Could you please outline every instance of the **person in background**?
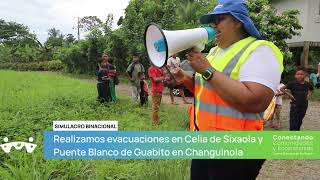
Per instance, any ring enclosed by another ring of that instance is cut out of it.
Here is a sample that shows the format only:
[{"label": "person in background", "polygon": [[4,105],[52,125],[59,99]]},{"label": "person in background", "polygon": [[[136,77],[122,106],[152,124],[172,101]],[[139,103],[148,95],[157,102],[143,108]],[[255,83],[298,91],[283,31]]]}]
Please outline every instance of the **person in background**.
[{"label": "person in background", "polygon": [[132,89],[132,98],[135,103],[138,103],[140,91],[140,80],[138,76],[139,72],[144,73],[145,71],[144,67],[143,66],[140,62],[140,59],[138,54],[136,53],[132,55],[132,62],[128,67],[125,74],[131,83]]},{"label": "person in background", "polygon": [[314,71],[316,70],[312,69],[309,71],[311,71],[309,75],[309,77],[310,81],[308,82],[312,83],[313,86],[316,86],[318,81],[318,78],[315,72]]},{"label": "person in background", "polygon": [[319,62],[317,70],[317,76],[316,74],[317,78],[317,84],[316,82],[315,86],[318,90],[320,87],[320,62]]},{"label": "person in background", "polygon": [[[166,79],[167,85],[169,89],[169,93],[171,101],[171,104],[177,105],[179,104],[174,101],[173,89],[179,89],[179,91],[184,103],[186,104],[190,104],[191,103],[187,101],[183,90],[183,86],[175,83],[177,82],[170,76],[170,72],[166,72],[166,70],[164,70]],[[170,71],[174,69],[175,68],[180,67],[180,59],[181,58],[177,57],[177,54],[173,54],[167,61],[167,65]]]},{"label": "person in background", "polygon": [[109,56],[107,53],[104,53],[101,58],[100,62],[98,64],[97,62],[96,69],[96,74],[97,76],[98,72],[101,68],[101,66],[103,63],[108,64]]},{"label": "person in background", "polygon": [[296,71],[295,76],[295,80],[290,82],[283,87],[282,86],[281,91],[285,93],[287,89],[290,90],[293,97],[290,97],[291,101],[290,112],[290,130],[293,131],[299,131],[301,127],[302,123],[308,107],[308,99],[312,96],[313,86],[309,83],[305,81],[305,77],[307,76],[307,72],[306,71],[303,67],[299,67]]},{"label": "person in background", "polygon": [[317,77],[320,78],[320,61],[318,64],[317,73]]},{"label": "person in background", "polygon": [[[282,98],[284,94],[281,90],[285,85],[281,82],[280,82],[279,86],[277,88],[277,92],[275,94],[276,101],[276,105],[275,107],[273,119],[270,122],[270,127],[275,129],[278,130],[281,128],[280,116],[282,105],[283,101],[282,103]],[[275,121],[277,122],[274,122]]]},{"label": "person in background", "polygon": [[[98,76],[98,84],[100,81],[100,86],[97,85],[98,89],[98,93],[99,91],[102,93],[103,91],[103,102],[110,102],[111,100],[110,83],[110,78],[109,74],[110,70],[109,57],[107,53],[104,53],[102,56],[101,62],[102,63],[97,65],[96,75]],[[101,101],[100,93],[97,98],[98,101]],[[99,90],[99,86],[101,88],[104,87],[105,89],[103,90]],[[102,64],[105,67],[103,68],[102,69]],[[102,79],[101,75],[104,75]],[[104,83],[101,84],[101,82],[102,82]],[[100,80],[99,78],[100,75]]]},{"label": "person in background", "polygon": [[97,83],[98,97],[97,101],[101,102],[99,103],[104,103],[109,101],[110,100],[108,94],[109,94],[108,90],[109,92],[108,82],[109,80],[107,72],[107,65],[104,61],[100,66],[99,70],[97,74]]},{"label": "person in background", "polygon": [[164,75],[163,70],[152,65],[151,66],[148,70],[149,77],[151,78],[151,83],[152,101],[152,121],[153,125],[158,125],[160,122],[159,115],[159,111],[162,97],[162,93],[164,88],[164,86],[163,82],[165,78]]},{"label": "person in background", "polygon": [[107,65],[108,72],[108,76],[110,79],[109,85],[110,91],[111,100],[112,102],[116,102],[117,98],[116,99],[116,94],[115,85],[117,84],[116,80],[117,76],[116,66],[114,65],[113,64],[113,59],[111,58],[110,57]]},{"label": "person in background", "polygon": [[147,81],[145,79],[145,74],[140,72],[139,74],[140,80],[140,85],[141,89],[140,94],[140,105],[142,106],[146,104],[148,104],[149,89],[148,86]]}]

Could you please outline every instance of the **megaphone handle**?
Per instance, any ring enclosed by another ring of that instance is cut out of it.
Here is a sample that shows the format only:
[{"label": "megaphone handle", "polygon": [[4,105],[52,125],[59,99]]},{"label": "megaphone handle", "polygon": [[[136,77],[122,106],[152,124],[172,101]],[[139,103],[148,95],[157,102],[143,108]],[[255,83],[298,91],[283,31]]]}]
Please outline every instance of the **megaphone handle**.
[{"label": "megaphone handle", "polygon": [[178,82],[176,80],[170,71],[168,67],[169,66],[165,66],[166,69],[172,79],[176,82]]},{"label": "megaphone handle", "polygon": [[205,49],[205,45],[206,44],[202,43],[197,45],[193,48],[195,48],[199,51],[201,52]]}]

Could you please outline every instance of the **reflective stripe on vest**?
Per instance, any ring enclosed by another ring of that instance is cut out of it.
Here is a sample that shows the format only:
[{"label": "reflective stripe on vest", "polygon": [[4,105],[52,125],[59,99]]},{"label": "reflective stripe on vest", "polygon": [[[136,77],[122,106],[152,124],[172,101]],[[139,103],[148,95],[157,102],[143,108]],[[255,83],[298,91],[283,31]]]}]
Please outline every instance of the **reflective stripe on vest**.
[{"label": "reflective stripe on vest", "polygon": [[255,120],[257,119],[257,115],[256,114],[248,113],[242,113],[238,111],[233,108],[227,106],[223,106],[216,104],[210,104],[206,102],[200,100],[200,105],[199,109],[207,112],[210,113],[214,114],[215,113],[219,115],[235,117],[235,118],[246,119],[250,119]]},{"label": "reflective stripe on vest", "polygon": [[[210,84],[202,79],[201,75],[197,73],[195,77],[195,96],[196,100],[195,107],[189,109],[190,117],[190,129],[195,131],[197,126],[201,130],[262,130],[263,126],[262,113],[258,114],[248,113],[243,113],[233,108],[218,96]],[[215,58],[221,49],[216,47],[212,49],[207,57],[212,66],[219,71],[227,75],[233,79],[237,80],[240,67],[245,61],[251,53],[253,51],[261,45],[266,45],[272,48],[273,51],[277,57],[281,71],[283,70],[282,57],[280,50],[270,42],[266,41],[258,40],[252,37],[248,37],[234,44],[232,48],[231,48],[218,58]],[[196,118],[194,119],[193,109],[195,108]]]}]

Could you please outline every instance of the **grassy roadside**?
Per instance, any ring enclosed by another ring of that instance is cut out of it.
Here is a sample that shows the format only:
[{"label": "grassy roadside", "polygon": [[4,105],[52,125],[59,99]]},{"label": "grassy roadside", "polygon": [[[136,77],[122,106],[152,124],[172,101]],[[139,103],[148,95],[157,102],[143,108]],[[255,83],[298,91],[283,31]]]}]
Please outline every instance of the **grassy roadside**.
[{"label": "grassy roadside", "polygon": [[315,89],[311,98],[311,100],[316,101],[320,101],[320,89]]},{"label": "grassy roadside", "polygon": [[189,179],[189,161],[185,160],[51,160],[45,161],[43,158],[43,130],[52,130],[52,120],[119,120],[119,130],[160,130],[185,130],[187,125],[186,121],[187,115],[185,110],[170,106],[162,105],[160,113],[162,124],[158,126],[152,126],[150,118],[150,108],[142,108],[132,103],[129,97],[120,94],[118,103],[105,105],[101,105],[95,101],[96,95],[96,85],[83,80],[93,78],[89,76],[85,76],[74,78],[70,75],[64,75],[53,73],[29,72],[0,71],[0,81],[0,132],[1,138],[6,137],[10,140],[21,141],[25,141],[31,136],[35,138],[35,143],[39,145],[33,154],[27,154],[26,152],[13,150],[10,154],[0,153],[0,179]]}]

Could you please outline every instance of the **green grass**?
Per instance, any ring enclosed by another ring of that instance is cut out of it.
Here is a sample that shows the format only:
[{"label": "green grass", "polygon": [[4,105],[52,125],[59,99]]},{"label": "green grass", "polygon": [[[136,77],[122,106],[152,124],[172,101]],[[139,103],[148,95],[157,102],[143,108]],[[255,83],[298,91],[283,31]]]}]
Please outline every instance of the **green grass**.
[{"label": "green grass", "polygon": [[6,136],[9,140],[22,141],[27,141],[30,136],[35,137],[35,143],[39,145],[32,154],[15,150],[9,154],[0,151],[0,179],[117,179],[189,179],[189,165],[190,161],[186,160],[51,160],[45,161],[43,157],[43,134],[44,130],[52,130],[52,121],[57,120],[117,120],[119,124],[119,131],[138,130],[186,130],[187,122],[186,124],[187,117],[186,110],[171,106],[162,105],[160,115],[163,124],[156,126],[152,126],[150,118],[151,107],[142,108],[132,103],[130,98],[120,94],[118,103],[114,104],[101,105],[95,101],[97,95],[96,88],[96,84],[91,81],[85,81],[82,79],[94,79],[90,76],[75,78],[69,75],[49,73],[31,72],[0,71],[0,134],[1,140]]},{"label": "green grass", "polygon": [[311,100],[315,100],[320,101],[320,89],[315,89],[311,98]]}]

